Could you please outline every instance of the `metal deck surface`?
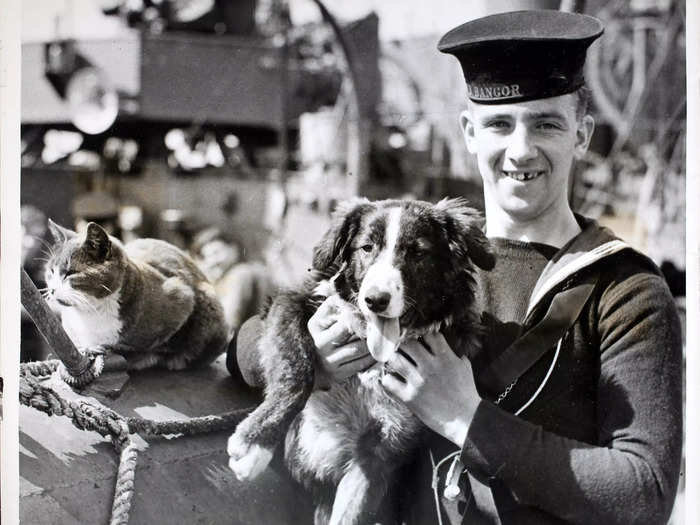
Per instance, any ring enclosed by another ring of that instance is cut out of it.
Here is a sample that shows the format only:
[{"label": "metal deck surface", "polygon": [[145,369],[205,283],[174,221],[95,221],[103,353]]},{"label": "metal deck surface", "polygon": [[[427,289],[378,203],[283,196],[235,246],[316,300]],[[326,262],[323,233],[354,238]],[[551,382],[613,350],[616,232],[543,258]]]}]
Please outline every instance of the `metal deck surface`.
[{"label": "metal deck surface", "polygon": [[[137,437],[139,452],[129,524],[283,524],[313,523],[312,509],[308,498],[289,476],[277,455],[272,464],[256,481],[239,483],[227,465],[226,443],[230,432],[219,432],[201,436],[148,438],[148,442]],[[110,441],[97,433],[77,429],[67,417],[46,415],[29,407],[20,406],[20,521],[30,525],[105,524],[109,522],[118,462],[118,457]],[[223,355],[212,366],[193,371],[175,372],[156,370],[131,374],[119,397],[113,400],[95,395],[96,399],[125,416],[139,416],[155,420],[182,418],[216,414],[253,405],[259,401],[259,394],[251,392],[237,384],[227,373]]]}]

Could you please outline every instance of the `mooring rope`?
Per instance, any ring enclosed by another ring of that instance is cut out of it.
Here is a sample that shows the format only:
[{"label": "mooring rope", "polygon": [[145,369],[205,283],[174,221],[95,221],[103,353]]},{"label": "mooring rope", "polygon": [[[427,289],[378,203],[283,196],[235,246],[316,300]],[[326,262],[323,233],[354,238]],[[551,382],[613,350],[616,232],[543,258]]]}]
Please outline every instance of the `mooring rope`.
[{"label": "mooring rope", "polygon": [[19,397],[22,404],[32,407],[51,416],[55,415],[69,417],[78,429],[95,431],[105,437],[110,437],[120,459],[115,487],[110,525],[124,525],[128,524],[133,492],[138,450],[132,438],[133,434],[138,433],[147,436],[155,436],[175,434],[186,436],[223,430],[232,430],[251,411],[252,407],[231,411],[218,415],[197,417],[185,420],[154,421],[138,417],[124,417],[107,407],[84,400],[73,401],[62,398],[55,390],[43,385],[42,381],[62,367],[60,359],[20,364],[20,374]]},{"label": "mooring rope", "polygon": [[124,417],[103,405],[90,402],[85,399],[73,401],[62,398],[56,391],[42,384],[42,380],[56,372],[65,383],[78,390],[90,383],[102,373],[105,365],[105,355],[99,348],[95,351],[77,349],[64,331],[60,321],[48,307],[25,270],[21,270],[21,296],[23,305],[40,332],[60,359],[20,364],[19,398],[22,404],[32,407],[49,415],[62,415],[70,418],[75,426],[82,430],[91,430],[111,439],[119,458],[119,462],[110,525],[124,525],[128,523],[133,492],[138,450],[132,439],[133,434],[138,433],[146,436],[175,435],[185,436],[224,430],[231,430],[251,411],[253,407],[236,410],[218,415],[198,417],[184,420],[153,421],[137,417]]},{"label": "mooring rope", "polygon": [[115,446],[120,449],[120,458],[117,476],[117,480],[114,493],[110,525],[126,525],[129,520],[129,516],[134,488],[134,483],[138,452],[136,445],[132,440],[129,434],[128,426],[122,420],[119,439]]}]

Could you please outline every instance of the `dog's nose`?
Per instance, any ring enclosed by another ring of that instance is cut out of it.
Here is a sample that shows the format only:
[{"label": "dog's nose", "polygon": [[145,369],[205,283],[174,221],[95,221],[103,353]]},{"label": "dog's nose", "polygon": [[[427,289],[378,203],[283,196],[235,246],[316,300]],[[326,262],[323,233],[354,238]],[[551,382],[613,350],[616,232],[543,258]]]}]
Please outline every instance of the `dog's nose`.
[{"label": "dog's nose", "polygon": [[384,311],[387,307],[391,299],[391,295],[387,292],[383,292],[373,288],[374,289],[370,289],[365,297],[365,301],[369,309],[373,312],[378,313]]}]

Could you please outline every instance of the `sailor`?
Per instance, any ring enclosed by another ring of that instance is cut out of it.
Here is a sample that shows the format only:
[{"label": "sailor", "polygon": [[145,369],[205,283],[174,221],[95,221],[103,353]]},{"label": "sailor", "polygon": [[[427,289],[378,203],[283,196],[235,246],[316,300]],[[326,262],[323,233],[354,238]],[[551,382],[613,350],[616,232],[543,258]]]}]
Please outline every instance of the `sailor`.
[{"label": "sailor", "polygon": [[[675,304],[655,264],[591,220],[572,212],[567,191],[573,162],[585,154],[594,129],[583,72],[587,49],[603,32],[602,22],[590,16],[549,10],[502,13],[467,22],[442,36],[437,49],[456,57],[464,73],[466,109],[459,116],[467,148],[475,156],[484,187],[486,227],[497,260],[493,271],[478,273],[477,311],[484,325],[482,348],[472,362],[456,357],[465,353],[439,334],[403,343],[383,381],[386,390],[402,401],[434,432],[428,444],[404,471],[393,498],[403,523],[623,523],[665,524],[671,513],[679,477],[682,441],[682,335]],[[325,335],[339,332],[320,309],[308,324],[322,364],[338,380],[372,364],[361,341],[342,345]]]}]

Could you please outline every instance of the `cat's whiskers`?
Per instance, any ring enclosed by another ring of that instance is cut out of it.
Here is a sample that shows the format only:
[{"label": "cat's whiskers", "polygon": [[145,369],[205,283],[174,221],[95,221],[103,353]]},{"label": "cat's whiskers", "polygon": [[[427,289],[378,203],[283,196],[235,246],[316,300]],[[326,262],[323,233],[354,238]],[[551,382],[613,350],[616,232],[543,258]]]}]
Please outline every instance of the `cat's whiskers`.
[{"label": "cat's whiskers", "polygon": [[111,294],[113,293],[111,289],[105,285],[103,284],[99,285],[106,290],[107,290],[108,293]]},{"label": "cat's whiskers", "polygon": [[90,303],[84,295],[69,287],[64,289],[64,300],[72,305],[81,309],[90,309],[96,312],[96,308]]},{"label": "cat's whiskers", "polygon": [[51,246],[47,245],[46,249],[42,249],[40,253],[47,256],[49,260],[54,258],[55,257],[55,253],[52,248]]},{"label": "cat's whiskers", "polygon": [[48,249],[51,254],[52,256],[54,252],[53,252],[51,244],[41,237],[36,235],[32,235],[30,236],[36,239],[44,246]]},{"label": "cat's whiskers", "polygon": [[80,303],[91,310],[95,313],[97,313],[98,309],[96,305],[86,297],[82,294],[77,296],[76,297]]}]

